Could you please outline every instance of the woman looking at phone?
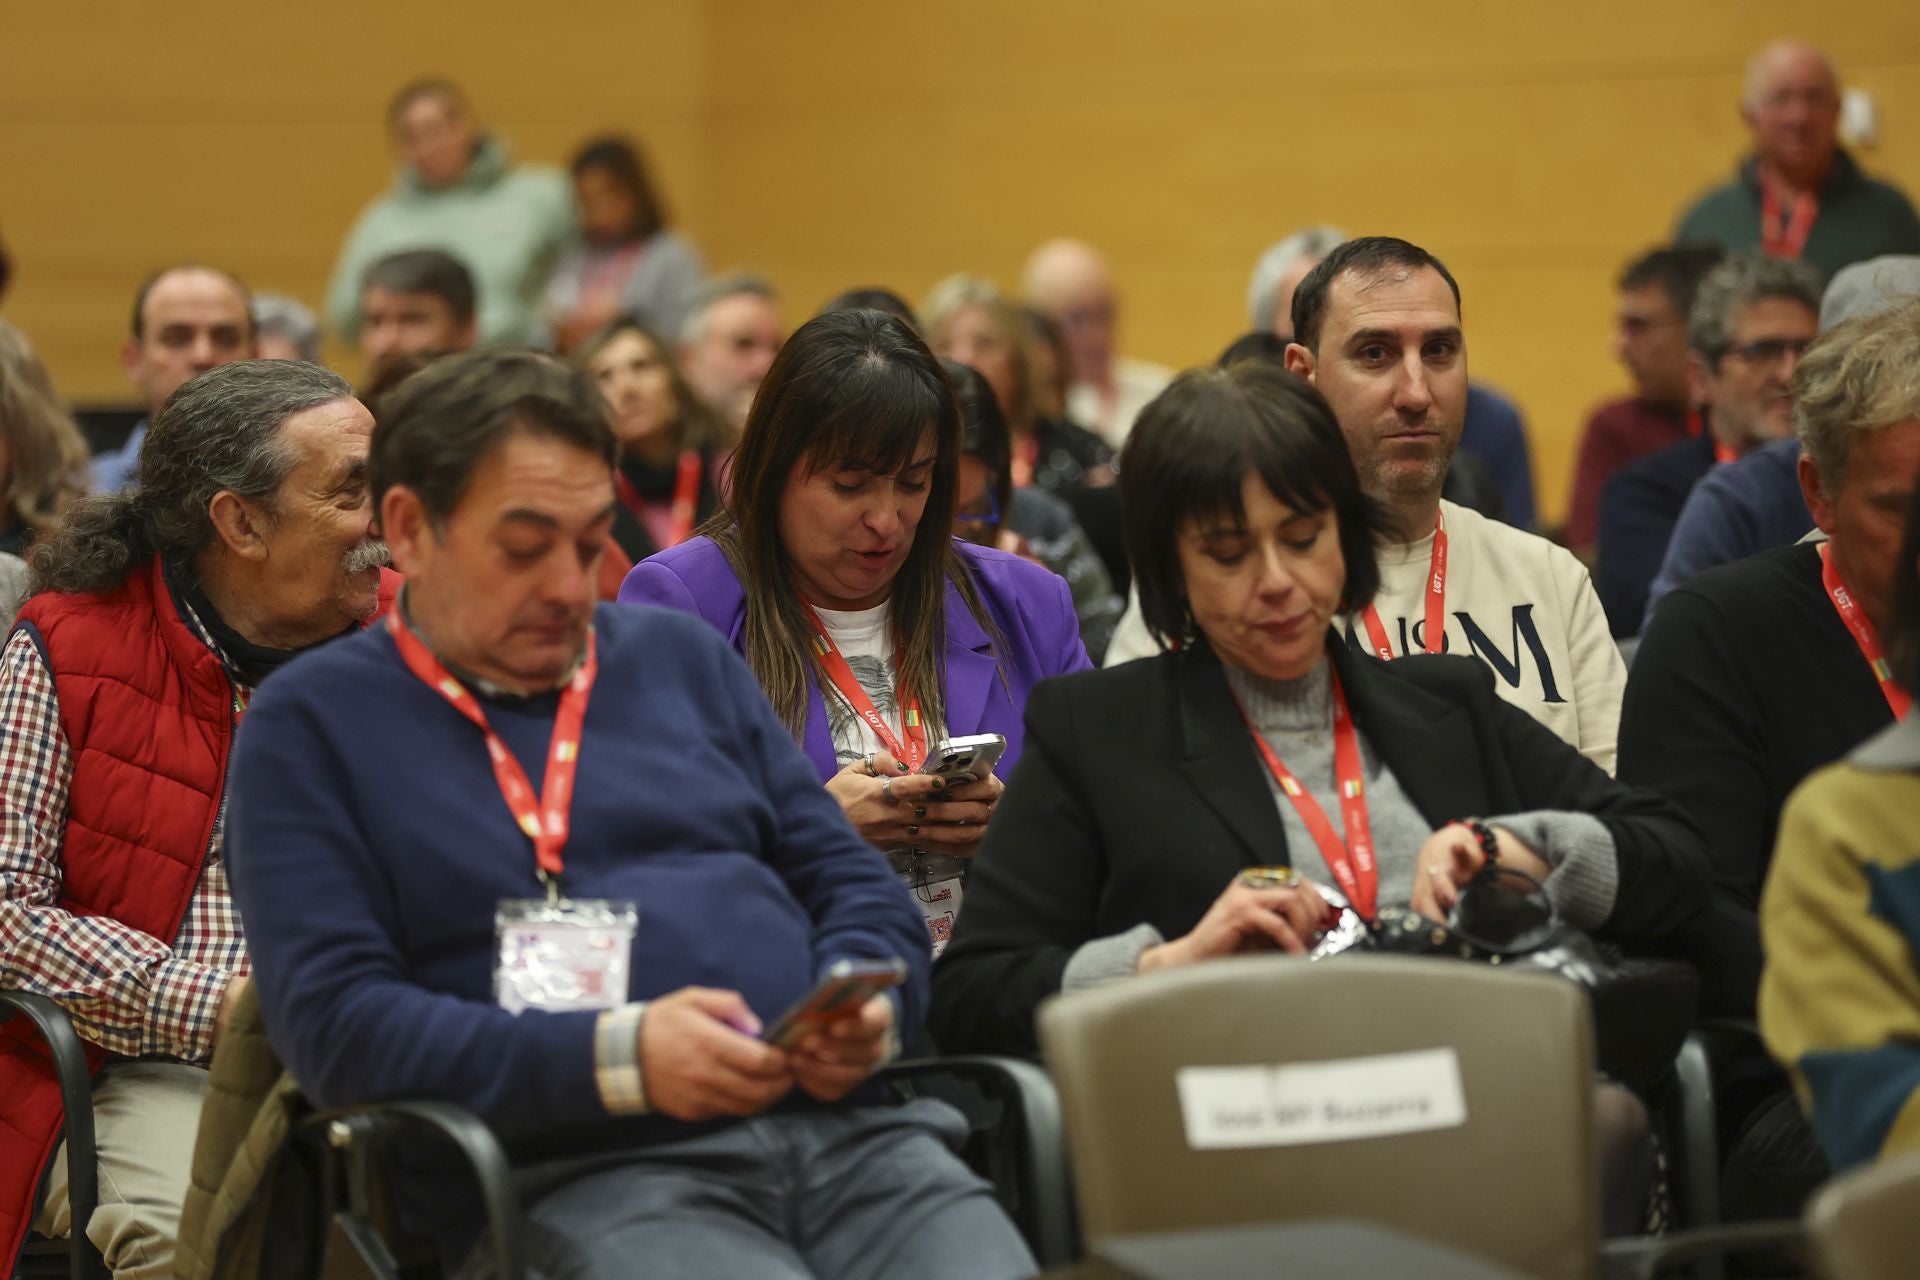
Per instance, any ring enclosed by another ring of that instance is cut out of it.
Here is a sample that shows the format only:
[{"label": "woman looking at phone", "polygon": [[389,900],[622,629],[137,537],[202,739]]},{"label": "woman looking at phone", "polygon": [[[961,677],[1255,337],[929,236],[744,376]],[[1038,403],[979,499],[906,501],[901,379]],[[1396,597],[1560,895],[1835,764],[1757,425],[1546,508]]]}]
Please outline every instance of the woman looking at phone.
[{"label": "woman looking at phone", "polygon": [[1655,940],[1685,923],[1707,901],[1709,872],[1697,834],[1666,800],[1619,784],[1531,717],[1497,698],[1486,666],[1459,656],[1424,656],[1387,664],[1347,648],[1331,620],[1366,606],[1378,583],[1373,544],[1380,514],[1363,492],[1337,422],[1316,389],[1276,367],[1249,362],[1185,374],[1143,411],[1127,441],[1121,472],[1128,538],[1146,622],[1171,653],[1046,685],[1028,704],[1026,750],[969,881],[967,910],[936,971],[930,1030],[945,1052],[1034,1053],[1036,1006],[1054,992],[1249,950],[1306,951],[1332,914],[1308,883],[1242,884],[1249,868],[1280,865],[1340,890],[1364,917],[1396,901],[1441,919],[1488,856],[1537,878],[1566,922],[1618,941]]},{"label": "woman looking at phone", "polygon": [[634,567],[619,595],[624,602],[664,605],[698,614],[730,638],[856,828],[877,848],[902,851],[895,865],[926,882],[926,856],[972,857],[1004,788],[994,775],[953,786],[920,771],[943,738],[998,733],[1008,740],[997,772],[1009,771],[1021,755],[1021,711],[1029,691],[1044,678],[1088,668],[1070,592],[1063,580],[1016,556],[952,537],[961,436],[953,390],[937,360],[912,330],[879,311],[828,312],[800,328],[782,348],[754,400],[734,461],[728,504],[693,538]]}]

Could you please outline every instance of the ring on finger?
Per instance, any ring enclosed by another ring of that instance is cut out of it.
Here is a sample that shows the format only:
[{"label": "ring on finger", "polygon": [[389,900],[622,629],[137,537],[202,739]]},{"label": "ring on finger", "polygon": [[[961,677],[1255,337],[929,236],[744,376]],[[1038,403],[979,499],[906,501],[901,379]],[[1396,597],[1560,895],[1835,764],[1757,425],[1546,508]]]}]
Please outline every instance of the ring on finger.
[{"label": "ring on finger", "polygon": [[889,776],[882,779],[882,789],[885,799],[890,803],[896,803],[894,795],[892,791],[892,786],[894,781],[893,777]]}]

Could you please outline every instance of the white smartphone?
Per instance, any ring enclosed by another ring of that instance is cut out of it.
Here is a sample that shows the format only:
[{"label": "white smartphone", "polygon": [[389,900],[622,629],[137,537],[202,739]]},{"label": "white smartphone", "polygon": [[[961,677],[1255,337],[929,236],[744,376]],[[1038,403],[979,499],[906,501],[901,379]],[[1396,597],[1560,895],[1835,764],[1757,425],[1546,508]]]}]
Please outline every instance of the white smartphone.
[{"label": "white smartphone", "polygon": [[941,740],[919,772],[944,778],[951,783],[962,780],[978,781],[990,773],[1005,751],[1007,743],[1004,735],[988,733]]}]

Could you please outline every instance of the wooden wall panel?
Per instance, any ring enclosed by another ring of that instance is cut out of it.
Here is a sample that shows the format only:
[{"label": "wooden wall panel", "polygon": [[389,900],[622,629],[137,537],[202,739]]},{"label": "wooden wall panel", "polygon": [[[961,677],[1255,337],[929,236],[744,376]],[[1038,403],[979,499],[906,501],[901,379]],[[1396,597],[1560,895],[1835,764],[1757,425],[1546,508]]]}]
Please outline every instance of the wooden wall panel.
[{"label": "wooden wall panel", "polygon": [[[231,265],[257,284],[317,299],[346,224],[390,176],[380,112],[399,82],[427,71],[454,75],[523,158],[555,164],[586,134],[613,125],[644,135],[676,212],[718,266],[755,265],[782,285],[794,320],[849,283],[885,282],[916,298],[947,272],[967,268],[1013,284],[1026,251],[1046,235],[1081,234],[1109,252],[1125,292],[1125,346],[1176,366],[1208,359],[1242,327],[1245,276],[1266,243],[1311,220],[1412,237],[1447,258],[1464,284],[1473,370],[1518,398],[1530,417],[1543,507],[1560,514],[1579,420],[1624,381],[1607,354],[1612,276],[1626,257],[1666,236],[1685,201],[1730,170],[1745,141],[1735,110],[1745,56],[1766,38],[1803,29],[1809,9],[1772,0],[1625,0],[1599,7],[1502,0],[1336,6],[1287,0],[983,0],[900,4],[866,0],[602,0],[534,8],[498,0],[331,1],[296,26],[291,13],[221,0],[171,12],[123,1],[58,7],[15,6],[0,27],[0,228],[17,260],[6,315],[34,335],[68,394],[91,401],[125,396],[115,357],[133,284],[155,264],[195,256]],[[1867,166],[1920,188],[1920,8],[1905,0],[1855,0],[1821,9],[1822,38],[1849,78],[1879,99],[1883,135]]]}]

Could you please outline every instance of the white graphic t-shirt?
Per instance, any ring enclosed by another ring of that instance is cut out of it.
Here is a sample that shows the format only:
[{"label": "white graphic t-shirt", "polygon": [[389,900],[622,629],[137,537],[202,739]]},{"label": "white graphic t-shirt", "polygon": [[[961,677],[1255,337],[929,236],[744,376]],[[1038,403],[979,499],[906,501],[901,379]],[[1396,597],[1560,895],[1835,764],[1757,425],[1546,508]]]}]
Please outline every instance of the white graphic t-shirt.
[{"label": "white graphic t-shirt", "polygon": [[[900,734],[897,677],[889,604],[858,611],[836,611],[815,607],[817,615],[882,720]],[[959,910],[963,888],[964,861],[947,854],[903,847],[887,851],[890,864],[914,893],[926,920],[935,956],[943,950]],[[837,764],[843,768],[886,746],[828,681],[821,682]],[[936,726],[927,726],[927,740],[931,745],[941,736]]]}]

